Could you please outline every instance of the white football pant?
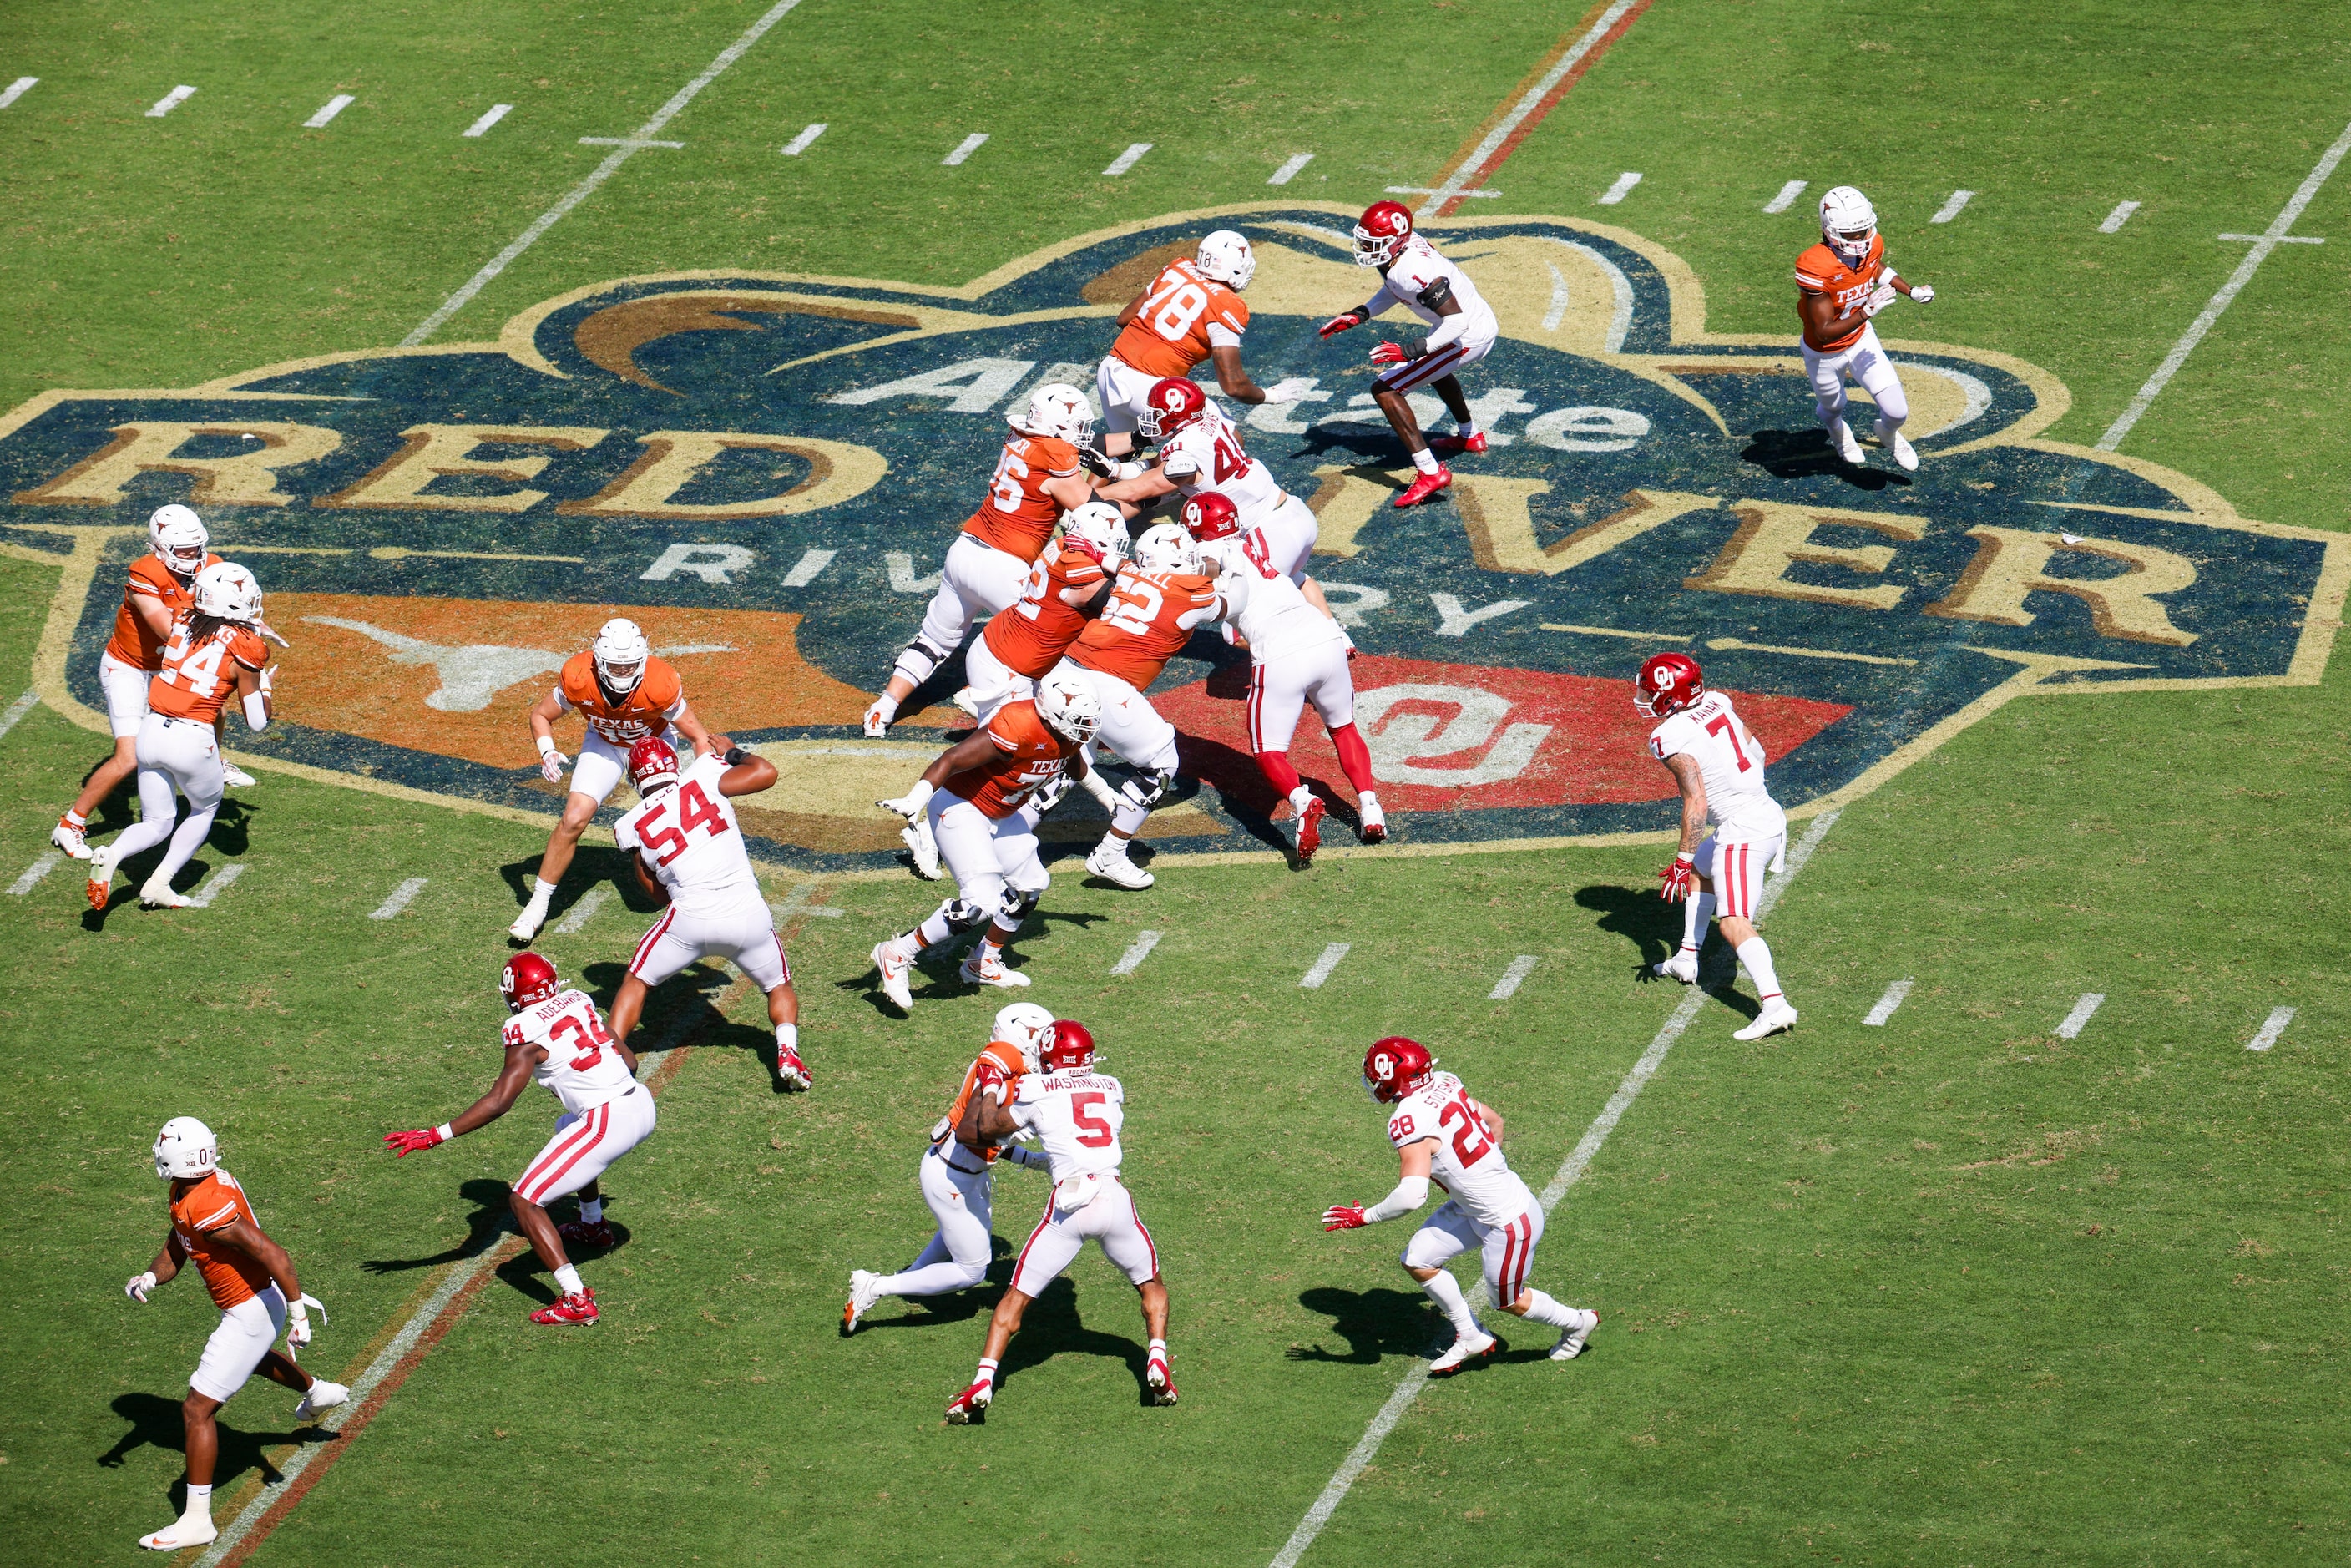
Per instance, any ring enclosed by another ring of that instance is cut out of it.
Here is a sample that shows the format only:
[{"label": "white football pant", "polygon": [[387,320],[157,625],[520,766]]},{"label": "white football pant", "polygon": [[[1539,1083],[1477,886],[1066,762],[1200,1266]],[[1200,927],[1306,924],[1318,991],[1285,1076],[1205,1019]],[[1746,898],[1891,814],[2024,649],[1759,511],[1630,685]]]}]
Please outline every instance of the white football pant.
[{"label": "white football pant", "polygon": [[1696,873],[1711,881],[1718,901],[1717,916],[1755,920],[1767,868],[1778,862],[1785,847],[1784,833],[1750,841],[1709,835],[1693,854]]},{"label": "white football pant", "polygon": [[[141,819],[118,837],[111,848],[116,865],[167,839],[171,846],[151,877],[168,884],[207,837],[225,789],[214,728],[206,723],[147,713],[135,741]],[[176,793],[185,793],[192,810],[185,821],[178,821]]]},{"label": "white football pant", "polygon": [[1045,1213],[1018,1256],[1010,1288],[1034,1299],[1074,1260],[1087,1239],[1095,1240],[1104,1253],[1137,1287],[1157,1276],[1159,1270],[1154,1243],[1140,1219],[1133,1198],[1113,1173],[1100,1177],[1092,1201],[1077,1210],[1058,1209],[1049,1195]]},{"label": "white football pant", "polygon": [[101,653],[98,672],[109,717],[110,732],[114,738],[137,737],[148,711],[148,696],[154,672],[145,671],[119,660],[110,653]]},{"label": "white football pant", "polygon": [[1824,429],[1844,418],[1847,404],[1844,381],[1848,375],[1875,399],[1878,411],[1878,433],[1882,438],[1902,424],[1907,418],[1907,397],[1896,371],[1875,333],[1874,325],[1866,325],[1855,343],[1835,353],[1823,353],[1802,343],[1802,361],[1816,396],[1816,416]]},{"label": "white football pant", "polygon": [[1041,861],[1036,834],[1037,814],[1032,804],[1003,819],[991,819],[961,797],[942,789],[932,796],[927,810],[942,859],[957,883],[960,902],[993,914],[1003,906],[1007,885],[1020,893],[1043,893],[1050,883]]},{"label": "white football pant", "polygon": [[1526,1291],[1532,1258],[1544,1230],[1544,1216],[1538,1204],[1507,1225],[1489,1228],[1481,1226],[1455,1202],[1450,1200],[1439,1207],[1409,1239],[1400,1260],[1407,1269],[1438,1269],[1472,1245],[1481,1248],[1484,1279],[1490,1296],[1497,1307],[1507,1307]]},{"label": "white football pant", "polygon": [[1010,701],[1034,698],[1036,680],[1012,671],[995,655],[984,634],[975,639],[965,653],[967,681],[974,711],[980,723],[986,723],[997,710]]},{"label": "white football pant", "polygon": [[1476,338],[1466,337],[1412,361],[1387,367],[1374,382],[1374,392],[1405,392],[1458,372],[1483,360],[1497,340],[1497,332],[1490,329]]},{"label": "white football pant", "polygon": [[642,938],[627,970],[649,988],[658,986],[700,958],[715,956],[733,962],[765,994],[789,981],[789,960],[773,928],[772,914],[764,903],[754,903],[726,917],[687,915],[671,906]]},{"label": "white football pant", "polygon": [[1260,517],[1244,520],[1244,526],[1262,529],[1270,549],[1270,562],[1275,570],[1290,577],[1293,582],[1301,582],[1307,574],[1306,566],[1318,537],[1319,523],[1311,508],[1301,497],[1285,493],[1280,502]]},{"label": "white football pant", "polygon": [[569,791],[589,795],[601,805],[614,790],[626,772],[626,754],[593,729],[588,730],[574,761],[569,787]]},{"label": "white football pant", "polygon": [[1106,356],[1098,367],[1096,390],[1101,405],[1101,428],[1107,433],[1132,433],[1138,430],[1141,416],[1148,405],[1148,393],[1159,379],[1132,367],[1113,356]]},{"label": "white football pant", "polygon": [[220,1320],[207,1342],[197,1368],[189,1380],[190,1388],[209,1398],[225,1403],[249,1381],[285,1327],[288,1306],[278,1286],[272,1281],[259,1294],[222,1311]]},{"label": "white football pant", "polygon": [[1259,662],[1253,667],[1246,716],[1252,752],[1288,752],[1304,706],[1310,700],[1326,726],[1332,729],[1353,723],[1352,677],[1345,643],[1336,640],[1278,655],[1271,663]]},{"label": "white football pant", "polygon": [[[902,1272],[883,1277],[878,1286],[879,1294],[909,1297],[935,1295],[966,1289],[984,1281],[992,1255],[992,1168],[951,1138],[925,1151],[920,1164],[918,1185],[924,1199],[937,1220],[937,1230],[917,1259]],[[976,1172],[964,1167],[979,1164]]]},{"label": "white football pant", "polygon": [[[1083,674],[1093,685],[1102,706],[1102,718],[1095,737],[1084,748],[1090,769],[1093,765],[1097,747],[1106,747],[1134,768],[1174,774],[1178,763],[1177,732],[1172,724],[1160,716],[1145,695],[1119,676],[1088,669],[1065,658],[1055,673],[1071,672]],[[1131,838],[1148,817],[1148,810],[1123,799],[1113,813],[1113,827]]]},{"label": "white football pant", "polygon": [[1019,601],[1027,582],[1030,564],[984,543],[969,533],[957,533],[942,564],[940,586],[925,611],[918,637],[942,662],[957,649],[974,624],[982,622]]},{"label": "white football pant", "polygon": [[645,1086],[636,1085],[582,1113],[566,1113],[557,1120],[555,1133],[513,1186],[515,1194],[542,1207],[558,1197],[582,1188],[651,1134],[656,1122],[653,1096]]}]

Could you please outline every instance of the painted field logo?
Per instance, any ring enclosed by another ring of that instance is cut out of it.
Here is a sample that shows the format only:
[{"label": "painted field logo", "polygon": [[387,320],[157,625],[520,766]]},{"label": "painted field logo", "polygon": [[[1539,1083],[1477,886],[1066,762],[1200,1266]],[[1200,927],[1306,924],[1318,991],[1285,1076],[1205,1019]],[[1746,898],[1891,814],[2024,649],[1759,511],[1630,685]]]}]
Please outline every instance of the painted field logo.
[{"label": "painted field logo", "polygon": [[[253,744],[261,757],[496,805],[550,810],[521,713],[606,615],[632,614],[680,669],[699,712],[779,760],[785,779],[743,815],[781,859],[824,867],[879,862],[896,842],[893,821],[871,807],[932,754],[960,668],[946,666],[908,711],[917,735],[872,743],[856,729],[998,456],[1006,411],[1047,380],[1090,385],[1119,304],[1211,226],[1238,226],[1259,250],[1247,359],[1258,378],[1316,377],[1305,403],[1247,412],[1245,438],[1320,518],[1315,572],[1358,641],[1358,716],[1398,836],[1425,844],[1661,829],[1673,820],[1671,780],[1646,757],[1629,677],[1644,653],[1679,647],[1733,693],[1770,750],[1774,791],[1799,812],[1863,793],[2009,699],[2206,684],[2308,684],[2320,676],[2351,575],[2351,538],[2249,521],[2207,487],[2154,465],[2038,439],[2069,401],[2047,373],[2005,357],[1894,339],[1923,464],[1916,476],[1840,468],[1823,446],[1792,340],[1710,336],[1698,284],[1678,259],[1621,230],[1560,219],[1458,219],[1431,232],[1496,307],[1506,340],[1468,379],[1492,450],[1460,465],[1448,499],[1398,514],[1404,457],[1372,403],[1361,339],[1317,340],[1313,326],[1369,292],[1336,209],[1285,204],[1182,215],[1057,246],[956,290],[747,274],[624,278],[549,301],[511,321],[496,343],[331,356],[178,391],[47,393],[0,425],[0,524],[64,568],[37,676],[50,703],[99,728],[94,664],[149,509],[182,498],[204,510],[219,549],[255,566],[288,638],[278,727]],[[1237,655],[1199,637],[1155,695],[1184,734],[1186,791],[1149,828],[1165,849],[1242,847],[1274,805],[1246,754]],[[1299,759],[1311,777],[1339,782],[1335,761],[1303,725]],[[1073,819],[1054,831],[1090,843],[1098,825]],[[1901,306],[1888,337],[1927,318]]]}]

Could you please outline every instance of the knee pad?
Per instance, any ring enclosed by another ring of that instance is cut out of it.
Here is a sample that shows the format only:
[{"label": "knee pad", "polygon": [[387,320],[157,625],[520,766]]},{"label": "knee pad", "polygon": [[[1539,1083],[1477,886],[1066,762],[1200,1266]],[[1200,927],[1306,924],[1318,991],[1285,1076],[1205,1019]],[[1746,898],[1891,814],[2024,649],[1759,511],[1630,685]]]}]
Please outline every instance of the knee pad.
[{"label": "knee pad", "polygon": [[1147,811],[1165,798],[1173,782],[1173,775],[1164,769],[1144,768],[1135,772],[1121,788],[1119,794],[1121,800],[1137,810]]},{"label": "knee pad", "polygon": [[1037,906],[1041,898],[1043,889],[1029,890],[1017,889],[1008,884],[1002,891],[997,912],[1002,923],[1017,928]]},{"label": "knee pad", "polygon": [[949,656],[952,651],[940,651],[927,640],[918,635],[897,656],[894,667],[896,673],[904,676],[918,686]]},{"label": "knee pad", "polygon": [[940,907],[939,915],[954,932],[966,932],[977,928],[991,917],[993,910],[986,904],[956,899],[948,901]]}]

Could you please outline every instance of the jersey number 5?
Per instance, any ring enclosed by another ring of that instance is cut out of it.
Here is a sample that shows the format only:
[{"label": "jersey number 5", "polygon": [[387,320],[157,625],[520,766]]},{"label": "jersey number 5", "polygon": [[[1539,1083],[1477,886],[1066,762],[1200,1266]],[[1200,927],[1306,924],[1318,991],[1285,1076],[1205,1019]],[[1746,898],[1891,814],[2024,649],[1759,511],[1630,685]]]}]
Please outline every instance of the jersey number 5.
[{"label": "jersey number 5", "polygon": [[1082,1146],[1092,1148],[1108,1147],[1114,1140],[1114,1134],[1107,1123],[1093,1113],[1094,1108],[1105,1103],[1107,1096],[1103,1092],[1087,1091],[1073,1095],[1071,1102],[1072,1119],[1076,1126],[1083,1130],[1076,1141]]}]

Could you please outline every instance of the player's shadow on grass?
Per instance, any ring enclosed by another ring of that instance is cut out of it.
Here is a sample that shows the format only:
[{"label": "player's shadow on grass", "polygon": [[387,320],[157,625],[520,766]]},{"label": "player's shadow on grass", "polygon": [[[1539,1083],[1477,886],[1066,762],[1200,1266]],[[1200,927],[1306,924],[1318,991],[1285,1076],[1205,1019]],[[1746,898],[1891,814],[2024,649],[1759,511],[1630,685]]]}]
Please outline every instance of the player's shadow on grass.
[{"label": "player's shadow on grass", "polygon": [[[597,888],[608,887],[618,893],[626,910],[637,915],[653,915],[660,907],[644,894],[628,865],[628,856],[614,846],[596,846],[581,842],[549,905],[546,926],[557,925],[570,908]],[[517,909],[528,903],[539,863],[538,856],[500,866],[498,874],[510,885]]]},{"label": "player's shadow on grass", "polygon": [[[94,1460],[100,1468],[121,1469],[129,1456],[145,1446],[184,1454],[184,1429],[181,1400],[151,1394],[131,1392],[116,1397],[110,1407],[131,1427],[111,1448]],[[246,1471],[258,1469],[266,1485],[280,1484],[284,1477],[267,1457],[266,1450],[321,1435],[325,1429],[314,1424],[298,1431],[264,1433],[245,1431],[230,1424],[225,1409],[215,1419],[219,1445],[213,1485],[224,1495]],[[175,1478],[167,1492],[175,1511],[184,1508],[184,1477]]]},{"label": "player's shadow on grass", "polygon": [[[1597,927],[1632,941],[1638,951],[1634,978],[1645,983],[1663,981],[1651,966],[1673,956],[1680,945],[1683,924],[1682,906],[1664,901],[1654,891],[1593,883],[1579,890],[1574,897],[1581,906],[1600,912]],[[1759,1009],[1735,991],[1738,969],[1736,956],[1718,934],[1710,930],[1700,951],[1698,985],[1730,1007],[1752,1016]]]},{"label": "player's shadow on grass", "polygon": [[[200,885],[225,860],[240,860],[249,849],[252,817],[256,809],[232,797],[224,797],[204,844],[173,878],[173,888],[184,894]],[[115,869],[128,881],[115,886],[105,911],[86,911],[81,920],[86,930],[98,931],[116,910],[138,904],[138,892],[168,852],[168,841],[128,859]],[[93,838],[101,831],[102,823],[94,817],[87,832]],[[182,821],[190,813],[184,798],[177,802]],[[131,825],[126,814],[122,828]]]},{"label": "player's shadow on grass", "polygon": [[[1078,1315],[1076,1283],[1066,1275],[1055,1279],[1027,1308],[1019,1333],[1014,1336],[998,1372],[997,1385],[1000,1391],[1016,1374],[1065,1354],[1086,1354],[1124,1360],[1134,1378],[1139,1403],[1148,1400],[1144,1377],[1148,1352],[1144,1344],[1127,1336],[1087,1328]],[[1137,1315],[1135,1292],[1121,1280],[1114,1287],[1096,1286],[1096,1305]]]},{"label": "player's shadow on grass", "polygon": [[1908,476],[1871,467],[1846,465],[1829,446],[1827,433],[1816,427],[1801,431],[1763,430],[1755,432],[1740,456],[1781,478],[1797,478],[1823,476],[1836,478],[1857,489],[1876,492],[1893,486],[1909,486],[1913,482]]},{"label": "player's shadow on grass", "polygon": [[518,1231],[509,1206],[507,1184],[490,1178],[472,1178],[460,1185],[459,1195],[475,1207],[466,1218],[465,1239],[431,1255],[410,1259],[363,1260],[360,1266],[365,1271],[378,1276],[438,1267],[475,1257],[495,1246],[503,1235]]},{"label": "player's shadow on grass", "polygon": [[990,1238],[995,1257],[983,1281],[964,1290],[938,1296],[900,1299],[908,1311],[889,1318],[867,1317],[860,1322],[858,1331],[861,1334],[873,1330],[919,1328],[967,1322],[989,1313],[1009,1282],[1015,1263],[1010,1242],[1001,1236]]},{"label": "player's shadow on grass", "polygon": [[1428,1354],[1433,1343],[1450,1339],[1444,1322],[1423,1292],[1384,1288],[1359,1292],[1338,1288],[1312,1288],[1301,1293],[1298,1301],[1310,1311],[1332,1317],[1332,1332],[1348,1343],[1348,1352],[1342,1354],[1325,1349],[1319,1342],[1311,1346],[1293,1344],[1285,1352],[1290,1360],[1365,1364],[1375,1364],[1387,1355],[1421,1356]]},{"label": "player's shadow on grass", "polygon": [[[1285,802],[1266,779],[1252,756],[1218,741],[1183,731],[1179,736],[1179,768],[1186,779],[1213,785],[1224,810],[1242,831],[1281,854],[1298,871],[1289,819],[1277,825],[1271,814]],[[1301,779],[1326,807],[1326,833],[1360,832],[1360,817],[1333,784],[1321,778],[1301,774]],[[1213,695],[1234,666],[1228,666],[1210,677],[1207,687]],[[1246,699],[1248,667],[1241,664],[1238,695]],[[1301,717],[1301,727],[1319,722],[1310,706]]]}]

